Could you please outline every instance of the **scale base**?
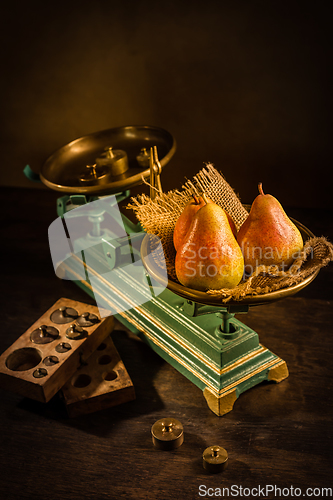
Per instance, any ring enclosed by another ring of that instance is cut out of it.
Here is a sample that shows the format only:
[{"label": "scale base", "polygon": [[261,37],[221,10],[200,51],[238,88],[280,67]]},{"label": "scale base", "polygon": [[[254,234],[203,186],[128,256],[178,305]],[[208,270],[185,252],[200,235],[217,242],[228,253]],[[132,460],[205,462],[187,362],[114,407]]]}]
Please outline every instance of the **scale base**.
[{"label": "scale base", "polygon": [[[139,330],[135,325],[135,321],[130,323],[123,315],[115,315],[121,323],[139,336],[156,352],[164,359],[201,389],[210,410],[218,416],[222,416],[231,411],[240,394],[264,381],[280,382],[287,378],[289,374],[286,362],[259,343],[258,334],[236,319],[233,319],[233,324],[241,324],[244,331],[242,340],[238,338],[227,342],[226,352],[222,352],[221,348],[214,353],[220,356],[221,361],[220,365],[214,366],[211,359],[205,359],[203,349],[195,350],[197,359],[193,360],[191,353],[184,351],[182,346],[184,339],[182,334],[177,335],[174,331],[165,332],[165,325],[157,325],[153,332],[149,329],[141,326]],[[169,342],[170,332],[174,341],[178,343],[178,352],[171,348]],[[223,354],[231,355],[232,356],[230,363],[224,364],[223,359]],[[241,351],[245,353],[240,358],[236,355]],[[254,348],[248,348],[249,340],[251,345],[256,344]]]},{"label": "scale base", "polygon": [[[259,337],[255,332],[236,319],[232,322],[241,324],[246,332],[241,342],[229,341],[227,351],[234,351],[235,358],[225,365],[221,362],[220,366],[213,366],[207,359],[202,367],[203,351],[197,351],[197,363],[193,362],[190,352],[184,352],[181,346],[184,339],[182,334],[173,339],[178,342],[179,348],[176,354],[168,344],[168,335],[165,331],[165,326],[161,325],[161,329],[157,332],[153,333],[147,329],[138,329],[120,314],[115,317],[125,326],[135,333],[165,360],[201,389],[210,410],[218,416],[222,416],[231,411],[240,394],[264,381],[280,383],[289,376],[288,368],[286,362],[259,343]],[[247,350],[249,335],[252,342],[257,343],[256,348]],[[244,355],[240,357],[235,353],[240,350],[244,350]]]}]

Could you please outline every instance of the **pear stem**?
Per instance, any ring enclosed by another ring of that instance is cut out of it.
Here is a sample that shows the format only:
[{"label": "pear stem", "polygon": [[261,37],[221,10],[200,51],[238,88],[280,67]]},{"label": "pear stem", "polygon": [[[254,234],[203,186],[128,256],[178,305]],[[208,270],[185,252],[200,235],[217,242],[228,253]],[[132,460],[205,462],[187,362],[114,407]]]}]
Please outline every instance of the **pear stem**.
[{"label": "pear stem", "polygon": [[258,186],[259,193],[264,196],[263,188],[262,187],[262,183],[259,183]]},{"label": "pear stem", "polygon": [[201,195],[203,200],[204,200],[205,204],[208,204],[208,201],[205,193],[201,193],[203,194]]},{"label": "pear stem", "polygon": [[192,196],[194,200],[196,205],[200,205],[198,204],[200,203],[198,197],[194,194],[192,194]]}]

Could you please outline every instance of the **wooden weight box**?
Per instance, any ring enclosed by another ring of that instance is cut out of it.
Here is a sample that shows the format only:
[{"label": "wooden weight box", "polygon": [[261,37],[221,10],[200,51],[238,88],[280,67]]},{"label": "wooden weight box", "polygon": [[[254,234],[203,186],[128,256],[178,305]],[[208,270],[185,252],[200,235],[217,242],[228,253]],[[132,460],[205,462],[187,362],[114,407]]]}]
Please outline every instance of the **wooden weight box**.
[{"label": "wooden weight box", "polygon": [[[97,307],[68,299],[61,298],[7,349],[0,357],[0,387],[42,402],[48,402],[73,376],[72,393],[68,383],[64,398],[70,413],[82,413],[94,411],[103,407],[135,398],[133,385],[110,338],[110,333],[114,326],[113,316],[107,315],[101,318]],[[96,389],[91,393],[81,391],[83,385],[81,374],[75,375],[76,371],[83,365],[88,368],[92,364],[88,376],[93,383],[86,384],[87,378],[85,378],[85,384]],[[96,370],[99,376],[103,366],[103,375],[105,380],[98,391],[94,382]],[[105,340],[106,351],[103,358],[98,350],[95,357],[91,356],[102,345]],[[114,393],[122,388],[121,396],[116,397]],[[76,393],[79,405],[73,405]],[[65,400],[70,393],[72,399]],[[114,382],[110,384],[113,376]],[[92,397],[93,401],[88,402]]]}]

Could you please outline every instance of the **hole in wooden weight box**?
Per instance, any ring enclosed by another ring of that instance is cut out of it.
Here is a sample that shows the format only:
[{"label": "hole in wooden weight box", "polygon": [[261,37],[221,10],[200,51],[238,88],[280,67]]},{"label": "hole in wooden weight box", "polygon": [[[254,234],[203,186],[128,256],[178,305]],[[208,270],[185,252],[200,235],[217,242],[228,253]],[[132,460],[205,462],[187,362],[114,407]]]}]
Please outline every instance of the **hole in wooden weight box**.
[{"label": "hole in wooden weight box", "polygon": [[106,349],[107,345],[105,343],[101,343],[97,349],[97,350],[101,351]]},{"label": "hole in wooden weight box", "polygon": [[18,349],[12,352],[8,357],[6,361],[6,365],[10,370],[17,371],[25,371],[35,367],[39,364],[42,358],[41,353],[37,349],[28,347],[24,348]]},{"label": "hole in wooden weight box", "polygon": [[111,356],[110,356],[106,354],[102,356],[98,359],[98,363],[101,365],[104,365],[109,364],[112,360]]},{"label": "hole in wooden weight box", "polygon": [[89,375],[85,374],[80,374],[74,379],[72,383],[74,387],[78,388],[82,388],[86,387],[90,384],[92,379],[91,378]]},{"label": "hole in wooden weight box", "polygon": [[111,381],[116,379],[118,375],[115,371],[111,371],[107,373],[106,373],[104,377],[104,380],[109,381]]}]

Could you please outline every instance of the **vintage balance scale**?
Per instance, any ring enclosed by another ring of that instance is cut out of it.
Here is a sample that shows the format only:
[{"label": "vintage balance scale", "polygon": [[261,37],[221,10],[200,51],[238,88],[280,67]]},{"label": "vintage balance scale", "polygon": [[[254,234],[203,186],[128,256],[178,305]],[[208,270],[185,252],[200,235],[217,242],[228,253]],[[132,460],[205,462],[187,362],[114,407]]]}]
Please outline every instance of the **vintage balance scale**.
[{"label": "vintage balance scale", "polygon": [[[250,307],[265,304],[296,293],[310,283],[317,276],[317,271],[299,284],[289,288],[245,299],[240,302],[228,302],[228,306],[222,306],[220,298],[187,288],[168,278],[150,255],[149,239],[140,225],[132,222],[118,210],[118,202],[130,197],[130,189],[147,179],[153,188],[161,189],[160,174],[174,154],[176,147],[174,138],[164,129],[146,126],[130,126],[106,130],[77,139],[55,152],[43,165],[40,177],[47,186],[63,193],[57,202],[58,219],[50,226],[49,238],[57,275],[75,282],[97,301],[98,306],[106,308],[124,325],[140,336],[162,357],[201,389],[210,409],[220,416],[232,410],[234,403],[240,394],[264,380],[279,382],[289,376],[286,362],[260,344],[258,334],[236,318],[234,314],[247,313]],[[299,222],[294,221],[301,232],[304,240],[314,235]],[[100,225],[111,213],[112,221],[105,230]],[[80,225],[83,220],[83,234],[74,234]],[[111,227],[116,218],[119,231]],[[151,189],[152,198],[155,191]]]}]

